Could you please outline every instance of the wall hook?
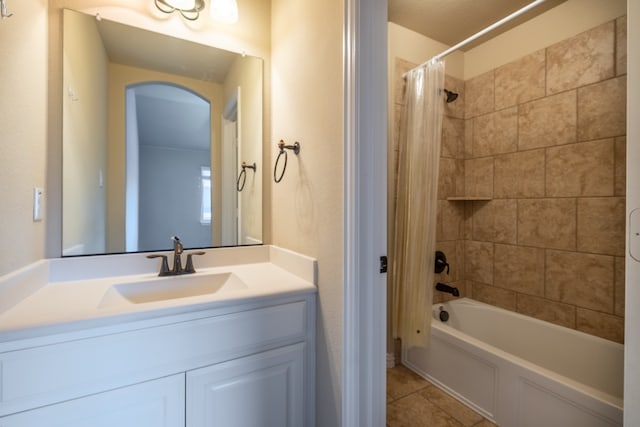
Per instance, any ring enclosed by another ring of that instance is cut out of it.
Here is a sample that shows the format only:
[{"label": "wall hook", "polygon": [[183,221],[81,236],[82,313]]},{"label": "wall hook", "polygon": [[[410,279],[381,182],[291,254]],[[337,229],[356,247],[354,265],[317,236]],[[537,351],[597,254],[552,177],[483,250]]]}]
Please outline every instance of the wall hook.
[{"label": "wall hook", "polygon": [[[288,153],[285,150],[292,150],[296,156],[300,151],[300,143],[296,141],[293,145],[286,145],[284,141],[280,140],[277,144],[280,150],[279,154],[278,154],[274,168],[274,182],[279,183],[282,179],[286,170],[288,157]],[[280,159],[284,153],[284,163],[282,171],[278,177],[277,171],[277,167]]]},{"label": "wall hook", "polygon": [[251,165],[249,165],[245,162],[243,160],[241,167],[242,169],[238,177],[237,182],[237,191],[240,192],[242,191],[245,185],[246,179],[246,170],[247,168],[251,169],[255,172],[257,171],[257,167],[255,162]]},{"label": "wall hook", "polygon": [[2,19],[8,18],[14,15],[12,14],[14,13],[8,13],[5,0],[0,0],[0,15]]}]

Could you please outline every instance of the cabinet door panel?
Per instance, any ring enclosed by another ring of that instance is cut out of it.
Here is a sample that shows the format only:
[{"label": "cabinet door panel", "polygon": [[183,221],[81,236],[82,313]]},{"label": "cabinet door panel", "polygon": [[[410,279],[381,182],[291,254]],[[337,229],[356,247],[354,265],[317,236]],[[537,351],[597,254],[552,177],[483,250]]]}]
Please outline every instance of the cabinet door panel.
[{"label": "cabinet door panel", "polygon": [[187,373],[187,427],[253,427],[262,426],[297,427],[304,424],[304,351],[305,345],[301,343],[192,371]]},{"label": "cabinet door panel", "polygon": [[184,409],[185,398],[184,389],[184,373],[173,376],[151,381],[45,407],[28,411],[0,419],[0,427],[141,427],[184,427],[185,414]]}]

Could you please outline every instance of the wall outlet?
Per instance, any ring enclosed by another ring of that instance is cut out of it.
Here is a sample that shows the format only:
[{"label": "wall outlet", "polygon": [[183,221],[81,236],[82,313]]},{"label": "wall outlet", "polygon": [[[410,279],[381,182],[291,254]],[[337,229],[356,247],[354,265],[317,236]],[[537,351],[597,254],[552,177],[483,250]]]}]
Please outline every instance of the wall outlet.
[{"label": "wall outlet", "polygon": [[43,221],[43,208],[42,204],[43,198],[43,189],[35,186],[33,193],[33,221]]}]

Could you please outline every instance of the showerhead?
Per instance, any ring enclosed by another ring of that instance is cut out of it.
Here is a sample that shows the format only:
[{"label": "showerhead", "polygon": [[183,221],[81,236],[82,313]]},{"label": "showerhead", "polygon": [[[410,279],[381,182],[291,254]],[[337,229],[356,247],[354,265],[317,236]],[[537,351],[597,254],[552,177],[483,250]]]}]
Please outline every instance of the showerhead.
[{"label": "showerhead", "polygon": [[453,92],[446,89],[444,89],[444,91],[446,95],[446,102],[449,103],[450,103],[456,100],[458,96],[458,93]]}]

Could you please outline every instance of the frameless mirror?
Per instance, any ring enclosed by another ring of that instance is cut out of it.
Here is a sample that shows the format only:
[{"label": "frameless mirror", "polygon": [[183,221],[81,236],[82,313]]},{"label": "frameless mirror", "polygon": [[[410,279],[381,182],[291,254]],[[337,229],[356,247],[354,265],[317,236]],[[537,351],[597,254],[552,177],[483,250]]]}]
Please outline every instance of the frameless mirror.
[{"label": "frameless mirror", "polygon": [[[62,256],[164,250],[172,249],[171,235],[179,235],[186,248],[260,244],[262,240],[262,119],[263,59],[238,54],[64,9],[63,18],[63,197]],[[243,162],[256,168],[241,168]]]}]

